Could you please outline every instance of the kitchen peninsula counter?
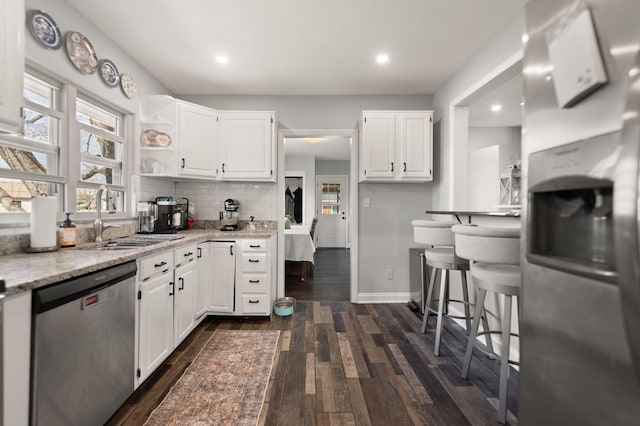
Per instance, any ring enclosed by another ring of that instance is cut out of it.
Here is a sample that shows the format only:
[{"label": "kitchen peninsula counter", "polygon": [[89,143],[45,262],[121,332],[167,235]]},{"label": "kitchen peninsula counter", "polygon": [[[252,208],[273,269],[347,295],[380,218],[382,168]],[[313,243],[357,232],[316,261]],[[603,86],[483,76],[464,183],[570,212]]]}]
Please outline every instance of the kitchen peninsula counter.
[{"label": "kitchen peninsula counter", "polygon": [[521,213],[519,210],[503,211],[479,211],[457,210],[426,210],[425,213],[435,215],[448,215],[455,216],[459,223],[464,223],[460,218],[461,216],[468,217],[468,223],[471,223],[471,218],[474,217],[499,218],[513,218],[518,219],[521,217]]},{"label": "kitchen peninsula counter", "polygon": [[277,229],[269,228],[258,228],[251,230],[245,229],[235,231],[223,231],[216,229],[196,229],[184,231],[180,231],[177,235],[183,238],[170,241],[166,241],[142,247],[112,250],[99,248],[100,243],[84,243],[72,248],[62,248],[54,252],[40,253],[18,253],[0,256],[0,278],[4,279],[6,284],[6,295],[12,295],[31,290],[137,259],[148,255],[184,245],[219,239],[268,238],[277,233]]}]

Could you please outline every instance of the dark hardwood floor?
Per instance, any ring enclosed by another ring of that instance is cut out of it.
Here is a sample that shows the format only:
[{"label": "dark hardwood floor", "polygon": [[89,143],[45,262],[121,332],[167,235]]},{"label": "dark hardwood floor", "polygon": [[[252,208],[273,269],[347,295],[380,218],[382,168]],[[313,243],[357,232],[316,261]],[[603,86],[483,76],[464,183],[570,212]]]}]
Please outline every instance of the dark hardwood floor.
[{"label": "dark hardwood floor", "polygon": [[[216,329],[271,329],[282,330],[259,424],[269,425],[496,425],[499,362],[480,355],[473,358],[469,381],[460,378],[460,369],[466,343],[464,330],[446,317],[440,357],[433,356],[434,321],[430,322],[427,335],[419,333],[421,318],[403,304],[351,304],[348,300],[348,251],[319,250],[313,284],[332,280],[347,283],[343,300],[301,301],[309,297],[337,297],[334,292],[315,289],[297,293],[287,287],[287,294],[297,297],[296,312],[290,317],[254,318],[206,318],[150,378],[139,388],[110,420],[109,425],[141,425],[193,360]],[[515,371],[510,379],[509,424],[517,424],[518,375]],[[307,287],[308,283],[292,282],[295,289]],[[335,259],[334,267],[321,261],[325,255],[327,259]],[[342,273],[338,273],[335,265],[341,262]]]},{"label": "dark hardwood floor", "polygon": [[296,298],[296,300],[335,301],[348,301],[350,298],[350,250],[338,248],[318,248],[314,256],[315,262],[313,269],[313,273],[308,273],[306,281],[301,281],[297,268],[287,268],[292,272],[285,275],[285,294]]}]

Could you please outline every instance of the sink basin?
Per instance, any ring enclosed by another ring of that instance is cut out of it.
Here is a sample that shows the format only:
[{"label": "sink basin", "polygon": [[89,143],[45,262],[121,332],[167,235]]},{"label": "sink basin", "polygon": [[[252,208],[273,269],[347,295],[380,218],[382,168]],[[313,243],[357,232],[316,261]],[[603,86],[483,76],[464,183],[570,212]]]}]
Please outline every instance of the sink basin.
[{"label": "sink basin", "polygon": [[128,237],[113,239],[103,243],[90,244],[85,246],[77,247],[78,249],[87,250],[126,250],[149,246],[167,241],[171,241],[183,238],[183,236],[158,234],[144,234],[142,235],[136,235]]}]

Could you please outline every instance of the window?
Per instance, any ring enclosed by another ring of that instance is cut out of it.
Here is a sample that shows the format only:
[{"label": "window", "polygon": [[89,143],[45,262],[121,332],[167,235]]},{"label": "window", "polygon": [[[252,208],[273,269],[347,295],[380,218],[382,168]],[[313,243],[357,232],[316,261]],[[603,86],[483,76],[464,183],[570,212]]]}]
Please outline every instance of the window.
[{"label": "window", "polygon": [[[89,211],[95,211],[95,197],[98,187],[103,184],[109,186],[115,197],[115,203],[117,211],[122,211],[124,202],[123,161],[124,146],[126,141],[123,135],[123,129],[124,115],[83,97],[77,97],[75,106],[80,170],[76,191],[76,208],[78,212]],[[107,209],[106,201],[103,208]]]},{"label": "window", "polygon": [[[62,84],[29,69],[24,75],[23,136],[0,134],[0,221],[6,221],[7,217],[15,217],[17,221],[25,221],[14,214],[30,212],[30,199],[39,194],[58,195],[60,199],[59,211],[63,212],[63,205],[69,211],[81,213],[96,211],[95,195],[100,185],[107,185],[114,195],[112,202],[118,212],[124,213],[126,188],[125,175],[126,131],[127,115],[81,92],[73,86]],[[109,208],[105,201],[103,209]]]},{"label": "window", "polygon": [[60,86],[34,75],[27,74],[24,81],[23,136],[11,135],[0,135],[0,213],[19,213],[30,212],[30,199],[39,194],[54,195],[60,194],[65,179],[60,173],[60,131],[65,116],[60,110]]}]

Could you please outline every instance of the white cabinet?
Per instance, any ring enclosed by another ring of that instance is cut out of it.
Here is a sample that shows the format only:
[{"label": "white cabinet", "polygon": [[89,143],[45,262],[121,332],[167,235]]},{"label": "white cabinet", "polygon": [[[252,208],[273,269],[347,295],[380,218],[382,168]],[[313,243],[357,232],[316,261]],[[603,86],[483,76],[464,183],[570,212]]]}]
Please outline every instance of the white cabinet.
[{"label": "white cabinet", "polygon": [[214,274],[213,264],[210,260],[210,242],[205,242],[197,245],[196,264],[196,291],[195,314],[197,321],[203,319],[208,308],[210,296],[209,297],[210,282]]},{"label": "white cabinet", "polygon": [[138,336],[138,384],[143,381],[170,355],[174,348],[174,320],[173,316],[174,306],[174,291],[173,272],[172,268],[157,276],[149,278],[145,281],[140,282],[138,293],[139,305]]},{"label": "white cabinet", "polygon": [[235,285],[236,245],[234,242],[219,242],[215,241],[209,243],[210,257],[210,262],[212,266],[212,274],[207,281],[209,285],[209,312],[214,313],[232,314],[235,309],[234,303]]},{"label": "white cabinet", "polygon": [[273,266],[275,244],[269,239],[244,239],[240,241],[241,251],[238,261],[236,289],[239,296],[238,304],[240,313],[244,315],[270,315],[272,305],[275,298],[274,280],[275,270]]},{"label": "white cabinet", "polygon": [[137,288],[138,310],[137,384],[141,383],[170,355],[174,348],[174,320],[173,316],[174,306],[174,258],[173,249],[138,260]]},{"label": "white cabinet", "polygon": [[194,104],[179,102],[178,107],[179,116],[178,127],[180,170],[180,175],[211,177],[216,176],[217,152],[217,112]]},{"label": "white cabinet", "polygon": [[216,172],[217,156],[217,111],[197,105],[177,100],[169,96],[158,95],[140,97],[140,117],[139,170],[141,175],[172,177],[214,178]]},{"label": "white cabinet", "polygon": [[275,113],[269,112],[233,111],[235,112],[220,112],[220,172],[222,180],[275,181]]},{"label": "white cabinet", "polygon": [[424,182],[433,180],[432,111],[363,111],[361,119],[360,167],[359,180],[376,182]]},{"label": "white cabinet", "polygon": [[137,286],[138,310],[137,331],[137,386],[141,383],[172,353],[175,348],[195,327],[195,265],[196,245],[192,244],[149,256],[138,261]]},{"label": "white cabinet", "polygon": [[24,0],[0,0],[0,130],[21,133],[21,114],[20,109],[22,102],[23,79],[25,55],[24,51],[25,15]]}]

